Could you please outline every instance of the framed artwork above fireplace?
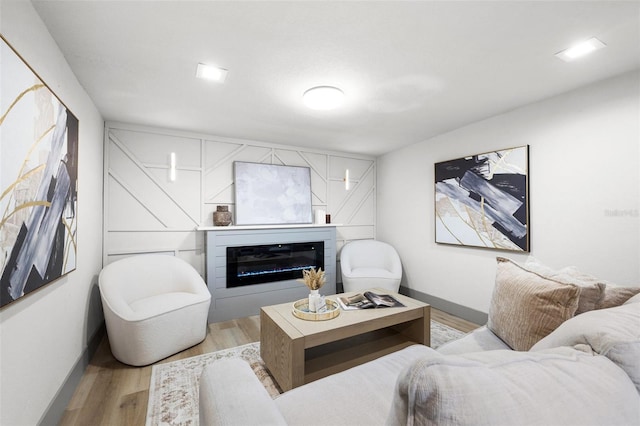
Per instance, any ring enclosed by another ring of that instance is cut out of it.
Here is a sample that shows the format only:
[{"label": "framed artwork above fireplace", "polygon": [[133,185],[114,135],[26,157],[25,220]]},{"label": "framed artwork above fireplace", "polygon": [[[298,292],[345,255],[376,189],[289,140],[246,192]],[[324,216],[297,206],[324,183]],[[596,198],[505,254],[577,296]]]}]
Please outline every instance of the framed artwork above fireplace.
[{"label": "framed artwork above fireplace", "polygon": [[528,157],[529,149],[528,145],[459,158],[435,164],[435,239],[437,243],[526,252],[530,250],[529,195],[529,164]]},{"label": "framed artwork above fireplace", "polygon": [[234,166],[235,204],[235,225],[304,224],[312,223],[312,203],[310,167],[305,167],[278,165],[235,161]]}]

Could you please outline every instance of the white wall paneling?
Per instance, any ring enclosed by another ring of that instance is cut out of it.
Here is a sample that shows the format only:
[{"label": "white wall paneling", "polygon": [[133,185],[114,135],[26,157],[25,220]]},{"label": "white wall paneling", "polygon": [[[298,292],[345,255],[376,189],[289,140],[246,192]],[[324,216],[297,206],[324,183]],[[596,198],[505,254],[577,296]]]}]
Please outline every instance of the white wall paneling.
[{"label": "white wall paneling", "polygon": [[[310,167],[311,173],[312,204],[314,209],[324,210],[331,215],[332,223],[341,224],[337,229],[337,242],[338,250],[348,240],[374,238],[376,221],[376,160],[370,157],[235,139],[119,123],[107,123],[105,130],[105,205],[104,252],[105,264],[123,256],[135,254],[165,252],[174,254],[192,263],[204,277],[205,268],[204,237],[195,230],[198,226],[213,226],[213,213],[218,205],[226,205],[234,212],[233,162],[239,161]],[[169,180],[169,157],[172,152],[176,154],[177,174],[175,182]],[[347,192],[343,180],[346,168],[350,170],[351,188]]]}]

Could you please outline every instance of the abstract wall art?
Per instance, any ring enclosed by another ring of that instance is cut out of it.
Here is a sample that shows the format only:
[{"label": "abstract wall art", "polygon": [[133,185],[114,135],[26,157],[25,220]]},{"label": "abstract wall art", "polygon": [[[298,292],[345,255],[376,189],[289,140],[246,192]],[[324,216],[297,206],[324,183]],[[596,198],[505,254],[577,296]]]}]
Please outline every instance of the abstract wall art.
[{"label": "abstract wall art", "polygon": [[0,49],[0,303],[2,308],[72,271],[76,268],[77,234],[78,120],[7,42],[2,37]]},{"label": "abstract wall art", "polygon": [[312,222],[312,202],[310,168],[306,167],[244,162],[234,161],[235,209],[235,224],[240,225],[288,224],[303,224]]},{"label": "abstract wall art", "polygon": [[435,163],[435,239],[437,243],[526,252],[530,251],[529,200],[528,193],[529,169],[528,160],[529,146],[522,146]]}]

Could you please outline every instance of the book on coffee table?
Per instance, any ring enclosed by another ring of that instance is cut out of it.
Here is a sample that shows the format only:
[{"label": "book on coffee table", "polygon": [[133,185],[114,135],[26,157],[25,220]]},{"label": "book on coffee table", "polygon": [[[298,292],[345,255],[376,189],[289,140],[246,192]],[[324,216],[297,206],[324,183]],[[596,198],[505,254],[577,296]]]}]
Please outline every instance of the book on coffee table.
[{"label": "book on coffee table", "polygon": [[338,301],[343,310],[349,310],[366,309],[386,307],[402,307],[406,306],[390,295],[378,294],[368,291],[361,294],[357,294],[352,296],[341,296],[337,298]]}]

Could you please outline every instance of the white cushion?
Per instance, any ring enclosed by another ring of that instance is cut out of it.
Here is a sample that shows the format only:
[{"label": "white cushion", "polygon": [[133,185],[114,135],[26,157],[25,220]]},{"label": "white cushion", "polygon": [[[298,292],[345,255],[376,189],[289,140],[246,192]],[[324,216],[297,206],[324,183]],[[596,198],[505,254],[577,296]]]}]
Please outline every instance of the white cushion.
[{"label": "white cushion", "polygon": [[351,277],[371,277],[392,278],[397,278],[395,274],[390,271],[383,269],[379,268],[367,267],[363,267],[359,268],[351,269]]},{"label": "white cushion", "polygon": [[383,423],[390,409],[393,399],[395,382],[403,368],[428,354],[438,354],[427,346],[415,345],[370,362],[350,369],[342,373],[336,374],[310,383],[283,394],[274,401],[289,425],[321,426],[358,425],[371,425]]},{"label": "white cushion", "polygon": [[579,425],[628,425],[640,423],[640,398],[628,376],[605,357],[594,356],[568,348],[558,348],[545,352],[490,351],[464,355],[428,356],[416,362],[404,371],[399,378],[395,400],[387,424],[405,425]]},{"label": "white cushion", "polygon": [[485,326],[483,326],[473,331],[458,339],[448,342],[437,348],[438,352],[445,355],[452,355],[461,354],[491,350],[506,350],[511,348],[491,331]]},{"label": "white cushion", "polygon": [[168,293],[144,298],[134,302],[131,302],[129,306],[134,313],[142,318],[147,318],[172,311],[190,305],[199,303],[203,301],[202,295],[182,292],[172,292]]},{"label": "white cushion", "polygon": [[553,332],[532,346],[531,351],[538,351],[560,346],[573,346],[583,344],[589,345],[595,352],[608,358],[615,363],[627,373],[640,393],[640,303],[631,303],[612,308],[591,311],[577,316],[566,321]]},{"label": "white cushion", "polygon": [[640,294],[636,294],[636,295],[632,297],[625,302],[623,304],[640,303]]},{"label": "white cushion", "polygon": [[269,395],[256,376],[247,362],[238,358],[214,361],[205,367],[201,376],[199,386],[199,413],[200,425],[252,426],[283,425],[287,424]]}]

